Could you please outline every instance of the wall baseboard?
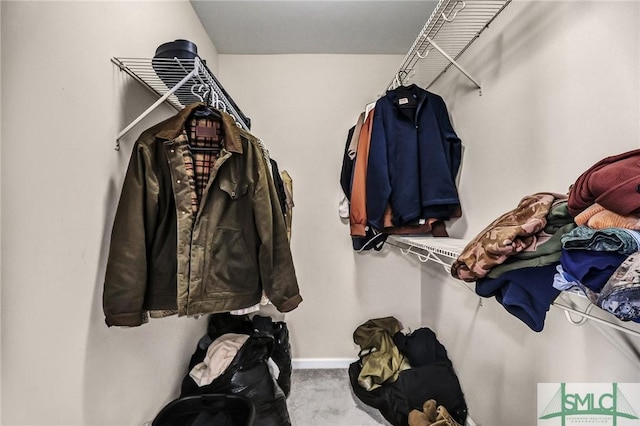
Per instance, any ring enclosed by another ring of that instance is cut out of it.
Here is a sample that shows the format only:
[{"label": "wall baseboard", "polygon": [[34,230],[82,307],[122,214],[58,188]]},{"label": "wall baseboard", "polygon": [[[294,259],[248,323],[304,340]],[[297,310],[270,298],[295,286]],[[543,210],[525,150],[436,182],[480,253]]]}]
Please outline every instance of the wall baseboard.
[{"label": "wall baseboard", "polygon": [[346,358],[296,358],[292,359],[292,369],[347,369],[352,362],[356,361],[356,359]]}]

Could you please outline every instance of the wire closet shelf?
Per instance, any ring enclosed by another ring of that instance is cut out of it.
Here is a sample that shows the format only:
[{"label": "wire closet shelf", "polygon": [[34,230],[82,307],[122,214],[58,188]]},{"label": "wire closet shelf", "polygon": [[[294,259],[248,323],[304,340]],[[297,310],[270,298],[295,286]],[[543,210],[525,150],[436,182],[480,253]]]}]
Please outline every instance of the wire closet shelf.
[{"label": "wire closet shelf", "polygon": [[234,117],[237,125],[245,130],[249,129],[246,118],[232,99],[229,98],[225,91],[200,58],[189,59],[169,58],[121,58],[115,57],[111,59],[120,69],[159,97],[159,99],[117,135],[118,140],[160,104],[166,102],[179,111],[187,105],[195,102],[211,100],[210,104],[215,108],[225,111]]},{"label": "wire closet shelf", "polygon": [[406,55],[393,79],[389,85],[389,89],[409,83],[414,83],[427,89],[452,65],[457,68],[480,89],[480,83],[458,64],[457,60],[511,1],[507,0],[440,0],[436,7]]}]

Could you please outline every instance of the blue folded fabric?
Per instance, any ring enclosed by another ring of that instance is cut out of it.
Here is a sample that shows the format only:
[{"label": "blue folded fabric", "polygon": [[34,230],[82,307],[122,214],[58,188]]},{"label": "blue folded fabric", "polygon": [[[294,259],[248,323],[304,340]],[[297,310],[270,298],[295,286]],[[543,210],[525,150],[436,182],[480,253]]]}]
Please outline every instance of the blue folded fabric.
[{"label": "blue folded fabric", "polygon": [[560,261],[564,270],[579,281],[586,287],[595,292],[600,292],[602,288],[614,272],[628,256],[615,252],[608,252],[588,250],[562,250]]},{"label": "blue folded fabric", "polygon": [[498,302],[502,304],[507,311],[522,321],[533,330],[537,332],[542,331],[546,314],[555,298],[559,295],[560,291],[553,287],[554,277],[558,263],[554,263],[546,266],[523,268],[506,272],[495,278],[483,278],[476,281],[476,294],[485,297],[495,297]]}]

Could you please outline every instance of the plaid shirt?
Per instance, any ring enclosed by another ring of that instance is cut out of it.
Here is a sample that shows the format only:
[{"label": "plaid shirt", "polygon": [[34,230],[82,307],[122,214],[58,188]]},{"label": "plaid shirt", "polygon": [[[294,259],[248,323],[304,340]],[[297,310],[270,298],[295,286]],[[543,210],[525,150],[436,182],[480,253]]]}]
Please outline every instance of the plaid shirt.
[{"label": "plaid shirt", "polygon": [[[189,179],[189,183],[192,189],[191,200],[193,215],[197,213],[201,199],[209,179],[213,167],[224,145],[224,141],[219,122],[205,118],[192,118],[185,128],[183,133],[189,141],[189,149],[184,150],[184,161]],[[211,133],[207,132],[199,132],[201,128],[212,129]]]}]

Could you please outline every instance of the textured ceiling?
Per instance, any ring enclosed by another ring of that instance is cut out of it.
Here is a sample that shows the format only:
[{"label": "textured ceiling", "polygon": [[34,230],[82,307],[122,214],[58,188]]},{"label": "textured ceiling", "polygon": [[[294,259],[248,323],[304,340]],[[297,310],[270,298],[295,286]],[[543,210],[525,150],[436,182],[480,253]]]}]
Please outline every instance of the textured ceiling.
[{"label": "textured ceiling", "polygon": [[192,5],[219,52],[223,54],[298,54],[302,53],[357,54],[406,54],[437,4],[437,0],[403,1],[366,1],[362,0],[342,1],[308,1],[304,0],[274,1],[267,0],[257,1],[236,0],[232,1],[202,0],[191,0]]}]

